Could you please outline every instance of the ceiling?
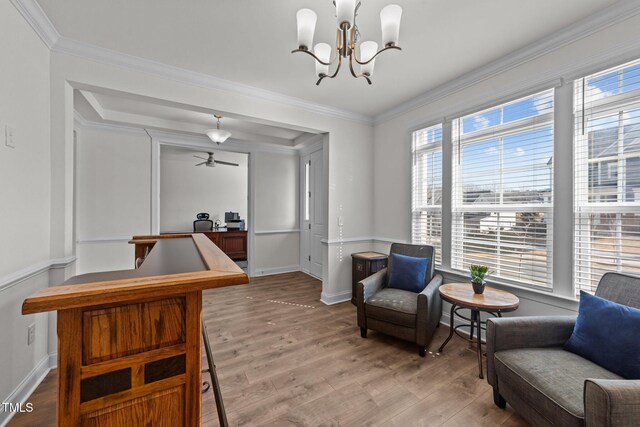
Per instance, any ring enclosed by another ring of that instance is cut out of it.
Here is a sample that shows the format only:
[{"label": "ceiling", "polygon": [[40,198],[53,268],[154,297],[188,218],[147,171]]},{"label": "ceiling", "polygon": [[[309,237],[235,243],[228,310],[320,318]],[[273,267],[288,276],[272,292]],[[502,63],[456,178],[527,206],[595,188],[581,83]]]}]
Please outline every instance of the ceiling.
[{"label": "ceiling", "polygon": [[[276,1],[222,0],[109,0],[38,0],[39,4],[62,36],[128,54],[325,105],[375,117],[403,102],[523,47],[616,3],[611,0],[393,0],[404,8],[399,42],[403,50],[386,52],[377,59],[373,87],[351,77],[345,68],[335,80],[325,80],[319,87],[315,86],[314,63],[306,54],[290,54],[296,43],[296,11],[305,6],[313,9],[319,14],[315,41],[333,42],[335,38],[335,10],[330,0],[280,0]],[[379,12],[390,0],[364,0],[357,19],[363,39],[381,40]],[[176,120],[180,112],[165,110],[157,112]],[[101,100],[106,106],[116,101],[105,96]],[[200,123],[208,119],[204,115],[192,119]],[[234,126],[233,120],[228,120],[229,129]],[[129,109],[141,108],[132,104]]]},{"label": "ceiling", "polygon": [[[101,88],[84,88],[74,90],[74,109],[84,121],[121,125],[156,130],[163,130],[180,133],[203,136],[207,130],[216,127],[216,120],[213,116],[214,111],[183,104],[177,104],[164,100],[154,99]],[[298,144],[306,142],[304,137],[310,137],[314,132],[307,132],[303,130],[286,128],[275,124],[270,124],[244,116],[242,117],[222,117],[221,128],[232,132],[231,141],[242,143],[243,141],[277,145],[287,147],[294,147]]]}]

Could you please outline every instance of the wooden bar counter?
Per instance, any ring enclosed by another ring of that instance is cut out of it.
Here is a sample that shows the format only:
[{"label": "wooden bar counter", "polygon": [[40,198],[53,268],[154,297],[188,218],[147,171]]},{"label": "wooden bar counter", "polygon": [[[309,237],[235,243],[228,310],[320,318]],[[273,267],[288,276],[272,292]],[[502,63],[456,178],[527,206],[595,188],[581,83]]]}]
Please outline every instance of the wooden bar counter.
[{"label": "wooden bar counter", "polygon": [[203,234],[195,234],[182,237],[157,240],[139,269],[87,274],[74,277],[59,286],[47,288],[26,299],[22,308],[23,314],[58,310],[58,394],[57,421],[59,426],[195,426],[200,424],[201,410],[201,325],[202,291],[206,289],[248,283],[248,279],[241,269]]}]

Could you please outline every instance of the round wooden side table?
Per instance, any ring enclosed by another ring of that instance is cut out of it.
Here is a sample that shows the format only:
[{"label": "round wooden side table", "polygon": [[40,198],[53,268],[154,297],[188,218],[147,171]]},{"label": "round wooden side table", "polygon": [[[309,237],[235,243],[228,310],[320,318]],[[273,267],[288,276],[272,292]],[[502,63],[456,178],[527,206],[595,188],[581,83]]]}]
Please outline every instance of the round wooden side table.
[{"label": "round wooden side table", "polygon": [[[450,322],[450,330],[449,335],[440,347],[438,352],[442,352],[444,348],[453,336],[454,332],[459,336],[471,343],[476,343],[479,372],[479,378],[483,378],[482,357],[482,350],[481,331],[487,328],[482,326],[485,322],[480,319],[480,311],[486,312],[496,317],[501,317],[501,313],[513,311],[517,309],[519,305],[519,298],[509,292],[489,287],[485,287],[484,294],[475,294],[470,283],[452,283],[442,285],[439,290],[442,299],[451,303]],[[470,339],[461,335],[458,328],[468,327],[470,331]],[[470,323],[454,326],[455,315],[460,318]],[[458,312],[463,309],[469,309],[471,312],[471,317],[466,317]],[[477,336],[474,342],[474,331],[477,331]]]}]

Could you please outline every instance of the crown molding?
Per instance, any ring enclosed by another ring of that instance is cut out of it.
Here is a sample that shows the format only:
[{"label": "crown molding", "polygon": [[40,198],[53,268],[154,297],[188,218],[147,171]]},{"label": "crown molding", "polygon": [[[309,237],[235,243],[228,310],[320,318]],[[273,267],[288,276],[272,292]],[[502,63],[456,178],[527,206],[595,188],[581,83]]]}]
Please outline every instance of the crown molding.
[{"label": "crown molding", "polygon": [[294,147],[281,146],[273,144],[250,141],[236,141],[231,138],[224,143],[219,145],[213,146],[211,140],[205,136],[191,135],[161,130],[155,130],[108,123],[102,123],[90,121],[86,119],[78,112],[74,110],[74,125],[79,129],[85,129],[110,132],[115,132],[139,136],[149,137],[161,144],[179,146],[190,148],[195,148],[205,150],[216,150],[242,153],[265,152],[287,155],[297,155],[299,150]]},{"label": "crown molding", "polygon": [[60,36],[52,48],[54,52],[66,54],[108,65],[113,65],[140,72],[156,75],[166,79],[210,89],[217,90],[253,98],[257,98],[317,114],[371,125],[373,122],[372,117],[350,111],[311,102],[303,99],[281,94],[256,87],[192,71],[155,61],[119,52]]},{"label": "crown molding", "polygon": [[[107,49],[61,36],[35,0],[10,0],[44,42],[52,51],[71,55],[92,61],[156,75],[171,80],[244,96],[261,99],[314,113],[370,125],[376,125],[397,117],[403,114],[431,103],[528,62],[625,20],[640,13],[640,0],[630,0],[620,1],[601,11],[530,44],[497,60],[439,86],[374,117],[311,102],[306,100],[227,80]],[[625,56],[619,51],[612,56]],[[570,75],[576,70],[568,70]]]},{"label": "crown molding", "polygon": [[179,146],[190,148],[196,148],[202,150],[216,150],[243,153],[265,152],[270,153],[286,155],[297,155],[298,153],[294,147],[281,146],[273,144],[249,141],[234,141],[232,137],[224,143],[219,145],[214,145],[208,137],[202,136],[181,134],[172,132],[148,129],[147,132],[151,138],[161,144]]},{"label": "crown molding", "polygon": [[188,70],[181,68],[104,48],[61,36],[40,6],[36,0],[10,0],[44,42],[54,52],[67,54],[107,65],[111,65],[156,75],[167,79],[210,89],[218,90],[277,103],[298,109],[335,118],[372,125],[373,121],[372,117],[354,112],[316,103],[299,98],[286,95]]},{"label": "crown molding", "polygon": [[11,0],[11,2],[26,20],[49,49],[52,49],[61,37],[60,35],[40,6],[35,0]]},{"label": "crown molding", "polygon": [[101,131],[114,132],[124,134],[148,137],[148,135],[145,129],[136,127],[107,123],[102,123],[86,120],[79,112],[74,110],[74,126],[78,129],[85,129]]},{"label": "crown molding", "polygon": [[[499,59],[441,85],[376,116],[373,121],[375,125],[388,121],[408,112],[432,103],[497,75],[505,72],[602,30],[634,16],[640,14],[640,0],[630,0],[628,1],[620,1],[607,8],[588,17],[534,42]],[[545,76],[546,80],[550,76]]]}]

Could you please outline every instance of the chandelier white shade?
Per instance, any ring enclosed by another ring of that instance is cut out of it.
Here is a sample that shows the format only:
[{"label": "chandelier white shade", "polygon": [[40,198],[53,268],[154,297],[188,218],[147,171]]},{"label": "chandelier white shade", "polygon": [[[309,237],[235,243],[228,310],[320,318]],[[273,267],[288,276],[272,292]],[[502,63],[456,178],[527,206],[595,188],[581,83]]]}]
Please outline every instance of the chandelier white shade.
[{"label": "chandelier white shade", "polygon": [[348,23],[347,29],[351,28],[353,24],[355,16],[356,2],[355,0],[335,0],[336,12],[337,17],[338,27],[341,27],[344,22]]},{"label": "chandelier white shade", "polygon": [[[309,9],[301,9],[297,12],[298,48],[291,52],[303,52],[313,57],[315,61],[315,70],[318,77],[316,85],[320,84],[323,79],[336,77],[341,67],[343,59],[348,59],[349,71],[354,78],[362,77],[370,84],[374,69],[375,59],[381,52],[391,49],[402,50],[398,45],[400,24],[402,13],[402,8],[395,4],[387,5],[380,13],[382,32],[382,49],[378,51],[378,43],[373,41],[360,42],[360,34],[356,20],[362,2],[355,0],[335,0],[337,23],[336,45],[333,47],[326,43],[318,43],[313,46],[313,38],[317,21],[317,14]],[[333,64],[336,64],[334,72],[329,71]]]},{"label": "chandelier white shade", "polygon": [[317,18],[316,13],[310,9],[300,9],[297,13],[297,21],[298,45],[302,47],[310,48],[313,44],[313,39]]},{"label": "chandelier white shade", "polygon": [[363,75],[371,76],[373,73],[375,62],[375,55],[378,50],[378,44],[373,41],[366,41],[360,44],[360,58],[362,62],[365,62],[365,64],[360,66],[360,70]]},{"label": "chandelier white shade", "polygon": [[231,136],[231,132],[224,130],[220,129],[220,120],[222,116],[216,115],[214,116],[217,120],[216,128],[207,130],[206,134],[211,140],[217,144],[220,144],[224,142]]},{"label": "chandelier white shade", "polygon": [[328,74],[329,70],[329,65],[325,65],[321,62],[328,63],[330,59],[332,49],[330,45],[326,43],[317,43],[314,49],[315,55],[323,62],[315,61],[316,73],[317,75]]},{"label": "chandelier white shade", "polygon": [[382,32],[383,46],[392,46],[398,44],[400,23],[402,14],[402,8],[397,5],[394,4],[384,7],[380,13]]}]

